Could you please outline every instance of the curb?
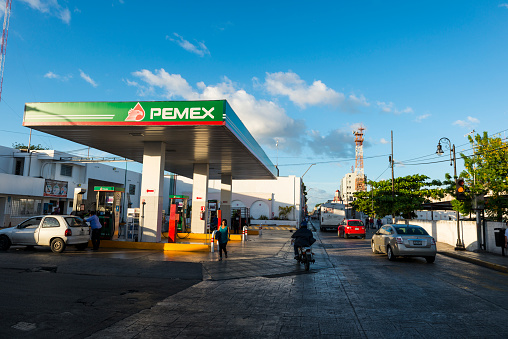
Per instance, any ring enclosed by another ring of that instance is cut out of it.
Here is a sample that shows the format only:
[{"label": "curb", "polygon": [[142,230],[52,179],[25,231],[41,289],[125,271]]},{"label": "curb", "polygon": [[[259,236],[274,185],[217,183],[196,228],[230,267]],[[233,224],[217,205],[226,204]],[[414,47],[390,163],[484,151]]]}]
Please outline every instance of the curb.
[{"label": "curb", "polygon": [[472,263],[481,266],[494,270],[504,273],[508,273],[508,267],[492,263],[478,259],[460,255],[456,254],[452,252],[440,251],[436,253],[440,254],[460,260]]}]

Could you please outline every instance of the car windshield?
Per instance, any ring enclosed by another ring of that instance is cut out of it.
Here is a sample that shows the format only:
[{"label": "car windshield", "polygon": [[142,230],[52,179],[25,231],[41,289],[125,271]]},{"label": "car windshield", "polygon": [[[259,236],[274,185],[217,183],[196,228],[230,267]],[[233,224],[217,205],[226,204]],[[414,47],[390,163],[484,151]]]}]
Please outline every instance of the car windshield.
[{"label": "car windshield", "polygon": [[424,229],[420,227],[413,227],[404,226],[400,227],[394,227],[396,231],[399,235],[428,235],[428,234],[425,229]]},{"label": "car windshield", "polygon": [[64,219],[66,220],[67,224],[71,227],[79,227],[84,226],[84,224],[83,219],[82,219],[78,217],[65,217]]},{"label": "car windshield", "polygon": [[364,226],[363,222],[359,220],[350,220],[348,223],[349,226]]}]

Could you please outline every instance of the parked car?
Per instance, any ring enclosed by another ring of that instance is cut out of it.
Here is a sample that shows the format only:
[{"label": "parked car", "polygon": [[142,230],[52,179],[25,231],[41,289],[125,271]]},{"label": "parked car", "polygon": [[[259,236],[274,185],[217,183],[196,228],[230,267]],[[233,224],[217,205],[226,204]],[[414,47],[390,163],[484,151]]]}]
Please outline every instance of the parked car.
[{"label": "parked car", "polygon": [[338,236],[346,239],[354,236],[359,237],[365,239],[366,235],[366,231],[364,223],[358,219],[345,219],[338,225]]},{"label": "parked car", "polygon": [[434,263],[437,251],[435,239],[428,234],[424,228],[416,225],[407,225],[389,224],[381,227],[373,236],[371,242],[371,246],[373,253],[383,253],[387,254],[389,260],[395,260],[397,256],[405,256],[424,257],[428,263]]},{"label": "parked car", "polygon": [[61,253],[67,245],[75,245],[78,250],[83,250],[87,247],[90,236],[90,229],[87,223],[82,219],[76,216],[68,215],[53,215],[43,216],[45,215],[32,217],[24,221],[17,226],[0,230],[0,250],[8,250],[11,245],[40,246],[50,246],[52,251],[56,253]]}]

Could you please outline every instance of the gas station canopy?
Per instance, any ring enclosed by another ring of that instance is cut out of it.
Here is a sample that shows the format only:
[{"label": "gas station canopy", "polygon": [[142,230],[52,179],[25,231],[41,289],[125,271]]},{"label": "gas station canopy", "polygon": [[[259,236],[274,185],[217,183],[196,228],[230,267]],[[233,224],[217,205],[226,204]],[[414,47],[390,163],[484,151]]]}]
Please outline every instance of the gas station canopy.
[{"label": "gas station canopy", "polygon": [[273,179],[277,176],[276,168],[229,105],[226,100],[208,101],[91,102],[35,103],[26,103],[23,122],[24,126],[119,156],[142,163],[145,142],[166,142],[165,167],[166,171],[193,178],[193,165],[197,163],[210,163],[209,179],[220,179],[222,175],[232,175],[232,179]]}]

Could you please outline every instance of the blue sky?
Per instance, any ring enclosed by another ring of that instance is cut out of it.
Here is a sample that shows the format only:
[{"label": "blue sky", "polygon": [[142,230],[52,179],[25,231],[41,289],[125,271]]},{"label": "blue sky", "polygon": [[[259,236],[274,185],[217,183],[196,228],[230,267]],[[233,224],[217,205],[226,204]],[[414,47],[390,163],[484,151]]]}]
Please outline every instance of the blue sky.
[{"label": "blue sky", "polygon": [[[444,173],[454,171],[447,161],[434,155],[438,139],[447,136],[457,147],[457,152],[470,150],[465,135],[472,131],[504,134],[507,129],[508,49],[508,1],[325,1],[187,2],[118,0],[112,1],[14,0],[12,6],[0,109],[3,120],[0,136],[0,145],[11,146],[13,142],[28,142],[28,129],[21,126],[25,102],[43,101],[109,101],[226,99],[275,164],[279,162],[281,175],[302,175],[312,163],[316,163],[303,177],[309,190],[309,205],[331,199],[342,178],[354,165],[354,130],[361,125],[365,126],[364,169],[369,179],[389,179],[390,130],[394,132],[395,175],[425,174],[434,179],[444,179]],[[82,146],[34,131],[31,142],[59,150],[85,154]],[[102,152],[92,149],[92,155],[103,156]]]}]

